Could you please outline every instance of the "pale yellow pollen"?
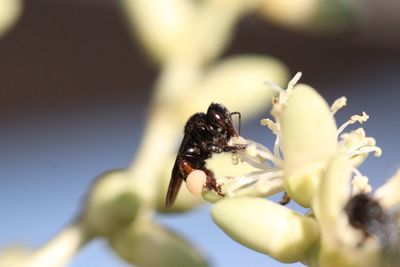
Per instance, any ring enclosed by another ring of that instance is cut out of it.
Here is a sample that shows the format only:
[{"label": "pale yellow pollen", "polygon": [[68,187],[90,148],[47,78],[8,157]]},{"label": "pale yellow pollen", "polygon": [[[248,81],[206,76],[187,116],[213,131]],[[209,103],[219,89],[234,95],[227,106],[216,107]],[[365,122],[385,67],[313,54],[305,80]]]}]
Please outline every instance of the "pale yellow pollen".
[{"label": "pale yellow pollen", "polygon": [[204,186],[206,182],[206,175],[204,171],[200,170],[193,170],[187,177],[186,182],[186,186],[190,192],[194,195],[200,195]]},{"label": "pale yellow pollen", "polygon": [[339,136],[343,131],[346,127],[357,122],[361,124],[365,122],[369,119],[369,116],[363,111],[361,115],[355,115],[351,116],[349,120],[342,124],[337,131],[337,135]]},{"label": "pale yellow pollen", "polygon": [[363,111],[361,115],[355,115],[351,116],[350,121],[351,119],[352,123],[359,122],[361,125],[364,121],[365,123],[369,118],[369,116]]},{"label": "pale yellow pollen", "polygon": [[335,100],[333,104],[332,104],[330,108],[333,115],[339,110],[343,108],[343,107],[347,105],[347,98],[343,96],[344,97],[341,97]]},{"label": "pale yellow pollen", "polygon": [[268,119],[262,119],[260,122],[260,124],[267,127],[276,135],[280,134],[279,133],[279,125],[273,121],[267,118]]}]

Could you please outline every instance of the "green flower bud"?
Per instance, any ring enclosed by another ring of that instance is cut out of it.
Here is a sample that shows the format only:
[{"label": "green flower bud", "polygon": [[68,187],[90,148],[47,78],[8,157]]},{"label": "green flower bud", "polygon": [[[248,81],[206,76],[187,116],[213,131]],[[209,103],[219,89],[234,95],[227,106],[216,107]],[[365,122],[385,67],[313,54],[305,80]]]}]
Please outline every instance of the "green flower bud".
[{"label": "green flower bud", "polygon": [[82,221],[85,226],[94,235],[108,236],[112,234],[117,230],[130,224],[137,216],[143,204],[139,194],[136,193],[130,183],[130,180],[127,173],[122,170],[118,170],[105,173],[97,179],[87,197],[86,204],[82,213]]},{"label": "green flower bud", "polygon": [[178,266],[197,267],[206,267],[208,265],[203,256],[190,244],[181,238],[176,234],[150,221],[139,221],[137,223],[113,236],[109,241],[110,245],[118,255],[130,263],[136,266],[153,267],[174,267]]},{"label": "green flower bud", "polygon": [[303,216],[283,206],[265,199],[244,197],[237,197],[220,201],[212,208],[212,216],[217,225],[228,235],[238,242],[247,247],[268,255],[282,262],[295,262],[300,261],[306,258],[312,246],[318,238],[318,227],[316,221],[310,217]]}]

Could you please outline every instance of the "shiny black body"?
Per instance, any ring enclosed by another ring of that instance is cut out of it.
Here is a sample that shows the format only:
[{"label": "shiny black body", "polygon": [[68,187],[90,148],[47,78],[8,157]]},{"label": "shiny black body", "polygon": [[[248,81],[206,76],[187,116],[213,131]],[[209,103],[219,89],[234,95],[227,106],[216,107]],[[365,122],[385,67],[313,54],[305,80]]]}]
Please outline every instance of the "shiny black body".
[{"label": "shiny black body", "polygon": [[166,199],[166,207],[170,207],[174,202],[178,193],[182,180],[186,180],[186,177],[194,170],[201,170],[205,172],[207,177],[206,186],[211,189],[222,195],[215,179],[213,172],[206,168],[206,160],[210,158],[214,153],[230,152],[234,153],[245,147],[242,145],[229,146],[228,142],[231,137],[239,136],[239,134],[234,126],[231,115],[238,114],[240,120],[240,112],[230,113],[222,104],[212,103],[209,107],[206,113],[196,113],[190,117],[185,126],[184,133],[184,137],[180,146],[176,160],[173,169]]},{"label": "shiny black body", "polygon": [[[382,250],[382,258],[381,267],[394,267],[400,266],[400,230],[397,224],[396,215],[399,211],[393,210],[387,210],[382,207],[378,201],[374,199],[369,195],[361,193],[351,197],[344,209],[348,217],[349,222],[352,226],[361,230],[364,234],[364,239],[371,237],[375,237],[379,240]],[[392,264],[396,262],[396,266]],[[362,243],[359,244],[361,247]]]}]

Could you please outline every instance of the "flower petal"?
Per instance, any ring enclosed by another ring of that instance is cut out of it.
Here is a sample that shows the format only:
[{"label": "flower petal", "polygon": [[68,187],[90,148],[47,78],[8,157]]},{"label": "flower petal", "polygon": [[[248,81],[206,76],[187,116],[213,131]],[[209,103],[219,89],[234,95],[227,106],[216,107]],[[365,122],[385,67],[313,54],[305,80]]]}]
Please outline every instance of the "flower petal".
[{"label": "flower petal", "polygon": [[381,205],[386,208],[390,208],[396,205],[400,204],[400,170],[398,170],[396,174],[391,178],[382,186],[376,191],[374,195],[376,199],[380,202]]}]

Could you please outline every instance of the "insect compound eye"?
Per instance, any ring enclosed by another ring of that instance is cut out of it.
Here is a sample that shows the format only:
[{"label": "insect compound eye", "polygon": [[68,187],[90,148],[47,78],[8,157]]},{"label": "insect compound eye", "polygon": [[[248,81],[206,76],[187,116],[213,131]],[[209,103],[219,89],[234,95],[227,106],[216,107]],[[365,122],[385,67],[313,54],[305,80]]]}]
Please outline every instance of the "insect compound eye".
[{"label": "insect compound eye", "polygon": [[213,103],[213,104],[210,105],[207,112],[207,117],[210,119],[211,123],[217,126],[225,128],[227,123],[226,121],[228,112],[226,108],[221,105]]}]

